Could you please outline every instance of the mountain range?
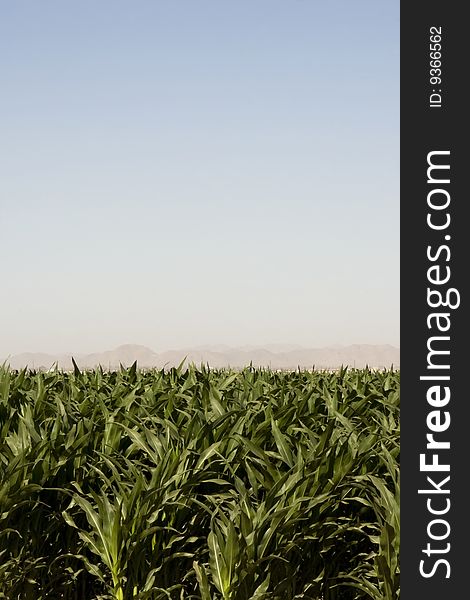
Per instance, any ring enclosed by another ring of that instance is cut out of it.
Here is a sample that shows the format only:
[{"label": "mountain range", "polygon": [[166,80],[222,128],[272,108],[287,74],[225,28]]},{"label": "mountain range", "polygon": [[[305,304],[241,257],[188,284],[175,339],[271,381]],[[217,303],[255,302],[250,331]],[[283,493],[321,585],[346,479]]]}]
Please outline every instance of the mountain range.
[{"label": "mountain range", "polygon": [[99,365],[106,369],[116,369],[121,365],[130,366],[135,360],[140,368],[168,368],[179,365],[184,359],[185,364],[208,365],[213,368],[230,367],[241,368],[250,364],[254,366],[290,370],[299,368],[311,368],[332,369],[347,365],[358,369],[367,366],[374,368],[399,368],[400,360],[400,352],[398,348],[390,345],[381,345],[359,344],[344,346],[331,346],[319,348],[306,348],[295,345],[285,345],[229,347],[224,345],[212,346],[203,346],[173,350],[158,353],[143,345],[127,344],[111,350],[89,354],[65,354],[23,353],[1,359],[0,364],[4,362],[14,369],[28,367],[38,369],[50,369],[56,365],[61,369],[68,370],[73,368],[72,356],[79,367],[83,369],[93,368]]}]

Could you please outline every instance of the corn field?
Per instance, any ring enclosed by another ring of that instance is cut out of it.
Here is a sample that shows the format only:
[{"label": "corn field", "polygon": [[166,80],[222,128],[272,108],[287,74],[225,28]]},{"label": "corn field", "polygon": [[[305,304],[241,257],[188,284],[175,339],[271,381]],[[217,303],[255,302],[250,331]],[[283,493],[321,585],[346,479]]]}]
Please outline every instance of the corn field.
[{"label": "corn field", "polygon": [[116,372],[92,371],[15,371],[0,366],[0,598],[11,600],[250,600],[396,600],[399,596],[399,371],[360,370],[275,372],[251,367],[238,371],[197,368],[143,371],[134,366]]}]

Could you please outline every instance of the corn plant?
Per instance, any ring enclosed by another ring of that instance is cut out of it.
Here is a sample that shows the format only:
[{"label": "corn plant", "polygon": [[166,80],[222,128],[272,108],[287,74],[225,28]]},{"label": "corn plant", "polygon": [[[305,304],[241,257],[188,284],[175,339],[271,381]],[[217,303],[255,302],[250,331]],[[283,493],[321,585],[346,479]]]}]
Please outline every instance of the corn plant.
[{"label": "corn plant", "polygon": [[173,600],[398,600],[399,592],[399,371],[343,368],[335,372],[315,371],[276,372],[249,367],[241,371],[191,367],[143,371],[134,366],[110,372],[99,369],[81,372],[75,364],[73,372],[0,369],[0,598],[11,600]]}]

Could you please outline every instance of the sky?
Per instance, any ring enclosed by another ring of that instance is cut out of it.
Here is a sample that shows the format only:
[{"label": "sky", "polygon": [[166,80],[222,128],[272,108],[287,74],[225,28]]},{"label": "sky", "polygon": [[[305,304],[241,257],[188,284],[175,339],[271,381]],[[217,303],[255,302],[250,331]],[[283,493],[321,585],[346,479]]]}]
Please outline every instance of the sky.
[{"label": "sky", "polygon": [[157,351],[209,344],[297,344],[308,347],[360,343],[399,345],[399,2],[390,0],[327,1],[313,0],[103,0],[97,1],[20,0],[0,3],[0,249],[2,260],[0,303],[0,357],[21,352],[95,352],[127,343],[144,344]]}]

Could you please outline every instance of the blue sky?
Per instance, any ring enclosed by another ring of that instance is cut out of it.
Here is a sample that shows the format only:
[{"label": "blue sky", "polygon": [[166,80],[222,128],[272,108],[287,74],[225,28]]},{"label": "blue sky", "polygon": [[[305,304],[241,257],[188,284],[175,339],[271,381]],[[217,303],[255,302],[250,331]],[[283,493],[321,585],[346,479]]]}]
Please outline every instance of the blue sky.
[{"label": "blue sky", "polygon": [[2,74],[0,164],[0,194],[2,273],[0,356],[23,351],[92,352],[127,343],[141,343],[158,350],[213,343],[242,344],[293,343],[312,347],[338,343],[399,343],[399,3],[394,1],[180,0],[74,2],[21,0],[0,5],[0,70]]}]

